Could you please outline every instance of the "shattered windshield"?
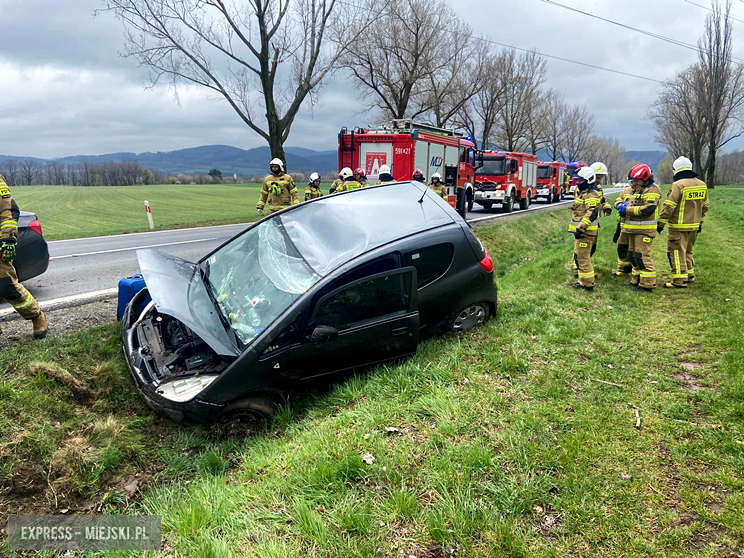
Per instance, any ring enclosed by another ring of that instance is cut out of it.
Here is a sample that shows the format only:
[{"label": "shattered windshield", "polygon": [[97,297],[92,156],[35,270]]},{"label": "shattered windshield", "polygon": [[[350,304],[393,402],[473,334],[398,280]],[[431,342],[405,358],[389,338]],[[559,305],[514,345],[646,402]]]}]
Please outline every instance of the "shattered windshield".
[{"label": "shattered windshield", "polygon": [[248,345],[286,309],[320,279],[296,250],[278,219],[268,219],[249,230],[213,254],[207,261],[208,282],[212,293],[223,315],[244,345]]},{"label": "shattered windshield", "polygon": [[505,157],[492,157],[484,156],[483,161],[483,166],[476,170],[476,175],[485,176],[496,176],[505,174]]},{"label": "shattered windshield", "polygon": [[542,165],[538,167],[538,171],[537,178],[540,179],[549,179],[550,177],[550,167],[546,165]]}]

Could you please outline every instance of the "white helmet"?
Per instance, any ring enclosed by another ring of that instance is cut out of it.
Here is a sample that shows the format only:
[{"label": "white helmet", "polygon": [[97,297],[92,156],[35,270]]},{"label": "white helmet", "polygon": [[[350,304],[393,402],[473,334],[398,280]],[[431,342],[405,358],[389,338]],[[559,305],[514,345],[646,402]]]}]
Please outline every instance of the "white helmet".
[{"label": "white helmet", "polygon": [[390,174],[391,172],[391,170],[389,166],[387,165],[381,165],[379,169],[379,174]]},{"label": "white helmet", "polygon": [[340,172],[339,176],[344,180],[352,176],[353,174],[352,170],[348,167],[344,167]]},{"label": "white helmet", "polygon": [[316,172],[314,172],[310,175],[309,180],[310,184],[311,183],[317,180],[319,180],[321,179],[320,175]]},{"label": "white helmet", "polygon": [[431,177],[432,181],[435,179],[439,179],[441,182],[441,174],[438,172],[434,172]]},{"label": "white helmet", "polygon": [[600,176],[607,176],[608,174],[607,167],[601,162],[595,162],[588,168],[590,168],[595,171],[595,175]]},{"label": "white helmet", "polygon": [[590,184],[594,184],[596,180],[596,174],[594,170],[590,167],[581,167],[577,172],[577,177],[583,179]]},{"label": "white helmet", "polygon": [[270,163],[270,167],[275,165],[279,166],[281,171],[284,172],[284,164],[282,160],[278,158],[273,158]]},{"label": "white helmet", "polygon": [[675,174],[681,171],[688,170],[693,170],[693,166],[691,161],[688,157],[681,156],[674,161],[673,166],[673,171]]}]

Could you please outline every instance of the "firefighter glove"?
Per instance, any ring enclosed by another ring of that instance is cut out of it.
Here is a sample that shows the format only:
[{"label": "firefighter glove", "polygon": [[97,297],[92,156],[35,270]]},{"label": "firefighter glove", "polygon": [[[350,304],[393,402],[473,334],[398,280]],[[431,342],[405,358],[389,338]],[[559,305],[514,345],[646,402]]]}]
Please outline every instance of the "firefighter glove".
[{"label": "firefighter glove", "polygon": [[621,217],[625,217],[628,204],[628,202],[623,202],[625,203],[620,203],[617,208],[618,212]]},{"label": "firefighter glove", "polygon": [[575,239],[580,239],[583,235],[583,231],[577,228],[574,232],[574,235]]},{"label": "firefighter glove", "polygon": [[0,245],[0,249],[2,252],[2,261],[6,263],[10,263],[15,259],[16,255],[16,239],[11,237],[3,239]]},{"label": "firefighter glove", "polygon": [[613,243],[617,243],[621,234],[621,225],[622,224],[618,223],[617,227],[612,239]]},{"label": "firefighter glove", "polygon": [[608,217],[609,216],[612,214],[612,210],[608,208],[607,208],[603,210],[604,214],[604,216]]},{"label": "firefighter glove", "polygon": [[701,233],[702,231],[702,224],[701,222],[698,229],[698,233]]},{"label": "firefighter glove", "polygon": [[664,225],[662,224],[658,224],[657,227],[657,231],[659,234],[663,233],[664,227]]}]

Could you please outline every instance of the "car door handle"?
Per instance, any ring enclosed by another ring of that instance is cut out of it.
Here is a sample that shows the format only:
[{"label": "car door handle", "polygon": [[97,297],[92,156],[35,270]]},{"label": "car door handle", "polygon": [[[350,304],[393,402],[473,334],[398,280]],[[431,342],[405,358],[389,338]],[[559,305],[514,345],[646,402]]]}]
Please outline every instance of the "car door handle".
[{"label": "car door handle", "polygon": [[391,332],[392,335],[397,336],[406,334],[409,330],[409,327],[405,326],[406,327],[402,327],[394,329]]}]

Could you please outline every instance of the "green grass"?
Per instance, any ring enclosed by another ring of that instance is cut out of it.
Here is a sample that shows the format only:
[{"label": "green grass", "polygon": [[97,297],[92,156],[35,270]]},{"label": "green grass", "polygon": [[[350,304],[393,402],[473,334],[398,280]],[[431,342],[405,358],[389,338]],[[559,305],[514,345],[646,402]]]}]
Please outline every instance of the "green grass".
[{"label": "green grass", "polygon": [[11,191],[21,209],[37,213],[47,240],[56,240],[145,231],[149,230],[143,200],[149,200],[157,230],[256,221],[259,217],[255,209],[260,193],[260,184],[240,184],[236,185],[157,185],[122,187],[90,187],[48,186],[16,187]]},{"label": "green grass", "polygon": [[[530,556],[739,556],[744,550],[744,336],[744,303],[744,190],[721,188],[711,192],[711,212],[697,246],[697,281],[688,291],[633,292],[609,275],[616,261],[612,218],[604,219],[595,262],[599,273],[595,293],[573,291],[569,264],[573,238],[565,232],[568,209],[531,216],[478,229],[501,274],[499,317],[470,334],[426,341],[411,360],[338,383],[328,393],[309,396],[286,408],[266,432],[247,438],[222,436],[219,430],[175,425],[155,417],[138,401],[122,361],[114,325],[2,352],[0,466],[3,477],[34,463],[42,471],[33,502],[20,494],[3,493],[3,513],[23,503],[25,511],[53,509],[55,491],[59,505],[79,510],[84,502],[103,503],[102,511],[162,514],[167,553],[178,556],[452,556]],[[118,481],[137,475],[148,488],[140,498],[127,499]],[[664,234],[655,242],[654,255],[663,276],[667,271]],[[638,407],[643,424],[636,430],[633,405]],[[69,371],[83,386],[73,384],[61,371]],[[385,426],[397,426],[401,432],[386,433]]]}]

